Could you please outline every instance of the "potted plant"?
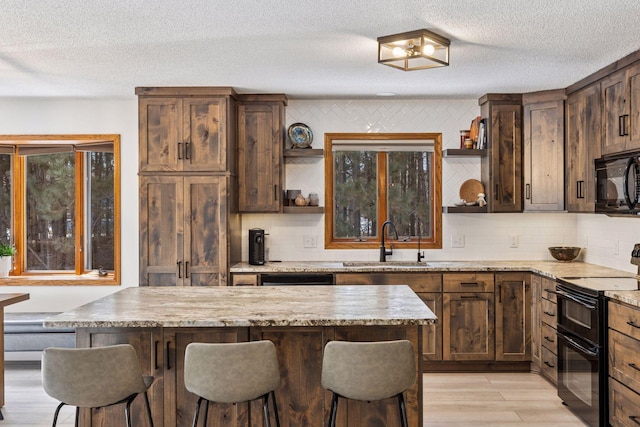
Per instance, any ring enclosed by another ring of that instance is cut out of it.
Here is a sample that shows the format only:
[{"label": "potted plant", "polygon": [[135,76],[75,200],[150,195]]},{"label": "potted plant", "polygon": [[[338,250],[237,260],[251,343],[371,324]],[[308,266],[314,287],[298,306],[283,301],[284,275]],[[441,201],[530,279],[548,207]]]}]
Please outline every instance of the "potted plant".
[{"label": "potted plant", "polygon": [[16,250],[14,246],[10,244],[0,242],[0,278],[8,277],[8,274],[12,267],[12,256],[15,256]]}]

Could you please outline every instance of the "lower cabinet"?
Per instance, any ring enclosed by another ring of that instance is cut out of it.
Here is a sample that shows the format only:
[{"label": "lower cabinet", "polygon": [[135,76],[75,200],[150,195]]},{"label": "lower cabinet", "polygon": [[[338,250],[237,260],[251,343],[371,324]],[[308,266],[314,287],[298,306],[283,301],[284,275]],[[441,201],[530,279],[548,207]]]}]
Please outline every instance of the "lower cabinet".
[{"label": "lower cabinet", "polygon": [[530,273],[497,273],[495,277],[496,295],[496,315],[495,319],[496,341],[496,361],[529,361],[531,357],[531,329],[532,309]]},{"label": "lower cabinet", "polygon": [[493,360],[495,356],[493,314],[494,316],[494,294],[486,292],[470,293],[453,293],[445,292],[443,296],[443,312],[442,316],[443,330],[443,360],[450,361],[488,361]]},{"label": "lower cabinet", "polygon": [[540,372],[552,383],[557,385],[557,338],[556,334],[557,316],[557,312],[555,288],[555,281],[544,277],[537,277],[540,283],[540,294],[537,317],[537,342],[538,340],[537,349],[533,347],[532,352],[539,351],[540,357],[539,364]]}]

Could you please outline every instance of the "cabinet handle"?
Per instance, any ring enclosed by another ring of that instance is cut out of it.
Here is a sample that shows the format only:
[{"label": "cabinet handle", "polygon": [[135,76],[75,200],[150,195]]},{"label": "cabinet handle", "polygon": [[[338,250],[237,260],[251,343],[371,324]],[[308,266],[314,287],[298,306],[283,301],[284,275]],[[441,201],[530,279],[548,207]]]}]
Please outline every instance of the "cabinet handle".
[{"label": "cabinet handle", "polygon": [[154,369],[157,370],[158,370],[159,367],[158,362],[158,358],[159,342],[157,339],[154,343]]},{"label": "cabinet handle", "polygon": [[461,295],[460,298],[463,299],[477,299],[480,298],[476,295]]},{"label": "cabinet handle", "polygon": [[548,311],[543,311],[543,313],[549,316],[555,316],[555,313],[547,312]]},{"label": "cabinet handle", "polygon": [[628,366],[638,371],[640,371],[640,367],[639,367],[634,363],[628,363]]},{"label": "cabinet handle", "polygon": [[499,184],[495,184],[495,195],[494,197],[497,202],[499,200],[498,193],[499,188]]},{"label": "cabinet handle", "polygon": [[530,184],[526,184],[525,187],[525,197],[528,201],[531,197],[531,188]]},{"label": "cabinet handle", "polygon": [[555,343],[555,341],[548,336],[544,336],[544,339],[551,343]]},{"label": "cabinet handle", "polygon": [[274,201],[278,201],[278,185],[274,185]]},{"label": "cabinet handle", "polygon": [[635,416],[631,415],[629,417],[630,420],[639,425],[640,425],[640,422],[637,420],[640,418],[639,416]]},{"label": "cabinet handle", "polygon": [[166,364],[167,370],[169,370],[171,369],[170,356],[170,350],[171,342],[169,341],[167,341],[166,346]]},{"label": "cabinet handle", "polygon": [[551,364],[547,361],[544,361],[544,364],[549,367],[551,368],[555,368],[555,366]]},{"label": "cabinet handle", "polygon": [[178,143],[178,160],[182,160],[182,143]]},{"label": "cabinet handle", "polygon": [[557,294],[557,293],[554,289],[546,288],[545,287],[544,291],[552,294]]},{"label": "cabinet handle", "polygon": [[630,326],[634,327],[635,328],[640,329],[640,326],[639,326],[632,321],[627,321],[626,323]]},{"label": "cabinet handle", "polygon": [[630,116],[627,114],[622,117],[624,117],[623,121],[624,125],[624,136],[628,136],[629,134],[629,122]]},{"label": "cabinet handle", "polygon": [[189,279],[189,263],[187,260],[185,263],[185,278]]},{"label": "cabinet handle", "polygon": [[582,180],[578,181],[577,182],[577,196],[576,194],[577,199],[583,199],[585,198],[584,193],[584,181]]},{"label": "cabinet handle", "polygon": [[192,145],[188,142],[185,142],[184,145],[184,156],[185,160],[190,160],[190,145]]},{"label": "cabinet handle", "polygon": [[182,262],[180,261],[177,262],[178,272],[178,278],[182,278]]},{"label": "cabinet handle", "polygon": [[625,136],[624,129],[624,115],[620,115],[622,116],[619,116],[619,136]]},{"label": "cabinet handle", "polygon": [[502,285],[500,284],[498,284],[498,302],[502,303]]},{"label": "cabinet handle", "polygon": [[477,286],[480,284],[477,282],[461,282],[460,285],[463,286]]}]

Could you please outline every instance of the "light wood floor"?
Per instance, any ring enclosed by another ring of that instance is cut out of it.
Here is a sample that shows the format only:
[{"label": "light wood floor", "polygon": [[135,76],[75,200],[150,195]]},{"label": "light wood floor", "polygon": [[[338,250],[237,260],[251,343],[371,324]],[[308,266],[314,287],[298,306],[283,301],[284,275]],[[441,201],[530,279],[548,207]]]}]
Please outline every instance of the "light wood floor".
[{"label": "light wood floor", "polygon": [[[486,426],[497,427],[585,427],[583,423],[564,407],[556,394],[556,389],[541,377],[535,374],[519,373],[487,373],[485,374],[427,374],[423,375],[424,385],[424,427]],[[7,362],[5,378],[5,406],[2,410],[5,420],[0,422],[0,427],[41,427],[51,425],[53,414],[58,402],[48,397],[42,389],[39,365],[37,362]],[[74,408],[63,407],[58,425],[62,427],[73,427]]]}]

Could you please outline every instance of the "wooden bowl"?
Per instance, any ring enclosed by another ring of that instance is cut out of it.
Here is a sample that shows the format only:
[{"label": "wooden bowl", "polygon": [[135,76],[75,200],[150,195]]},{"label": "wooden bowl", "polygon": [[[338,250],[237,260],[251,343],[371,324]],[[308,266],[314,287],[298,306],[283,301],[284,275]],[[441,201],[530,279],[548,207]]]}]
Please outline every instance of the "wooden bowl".
[{"label": "wooden bowl", "polygon": [[551,255],[557,260],[563,262],[570,262],[576,259],[579,255],[581,251],[582,247],[564,246],[559,246],[555,247],[549,247],[548,249]]}]

